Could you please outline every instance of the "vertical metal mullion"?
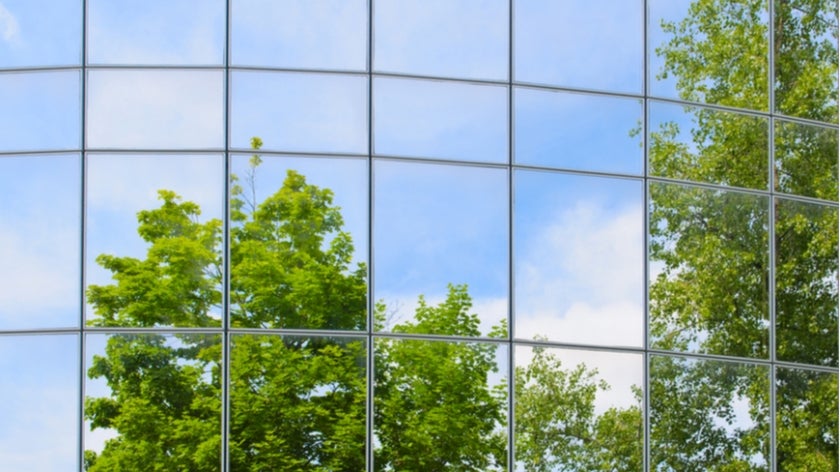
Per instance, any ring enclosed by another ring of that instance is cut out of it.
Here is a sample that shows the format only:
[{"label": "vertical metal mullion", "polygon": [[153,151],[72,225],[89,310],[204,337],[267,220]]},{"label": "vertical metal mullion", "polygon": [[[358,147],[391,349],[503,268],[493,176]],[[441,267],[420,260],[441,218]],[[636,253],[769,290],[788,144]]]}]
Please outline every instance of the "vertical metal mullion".
[{"label": "vertical metal mullion", "polygon": [[767,281],[769,329],[769,338],[768,342],[769,358],[771,362],[769,376],[769,442],[768,461],[771,472],[777,471],[776,450],[776,346],[775,274],[776,248],[775,241],[776,233],[775,162],[775,50],[775,9],[774,0],[767,0],[768,10],[768,49],[767,53],[768,65],[767,71],[769,119],[768,124],[768,189],[770,194],[768,204],[769,208],[768,229],[768,274]]},{"label": "vertical metal mullion", "polygon": [[80,106],[80,180],[80,240],[80,280],[78,348],[79,373],[78,382],[79,403],[78,408],[78,437],[77,441],[78,453],[77,457],[79,470],[84,470],[84,457],[85,443],[84,439],[86,431],[84,416],[86,340],[85,328],[86,296],[85,298],[86,276],[85,262],[86,256],[86,216],[87,212],[86,197],[87,192],[86,145],[86,123],[87,51],[86,37],[87,23],[87,0],[81,0],[81,16],[82,26],[81,31]]},{"label": "vertical metal mullion", "polygon": [[508,306],[507,375],[508,379],[507,392],[507,421],[508,445],[507,470],[515,471],[515,379],[514,324],[515,295],[514,264],[514,190],[514,145],[515,141],[514,128],[514,30],[515,11],[514,4],[515,0],[509,0],[508,11],[508,109],[507,117],[508,123],[508,163],[507,167],[508,179],[507,185],[508,219]]},{"label": "vertical metal mullion", "polygon": [[374,428],[374,400],[375,374],[374,339],[375,307],[373,287],[374,282],[373,269],[374,260],[373,255],[373,235],[374,227],[373,223],[374,207],[374,179],[373,156],[374,151],[373,114],[373,37],[374,31],[373,0],[367,0],[367,47],[366,51],[367,87],[367,145],[367,202],[368,206],[367,225],[367,278],[368,282],[367,288],[366,365],[366,407],[365,438],[366,470],[370,472],[374,471],[374,444],[373,440]]},{"label": "vertical metal mullion", "polygon": [[223,209],[224,213],[222,251],[222,331],[221,335],[222,351],[220,384],[221,402],[221,444],[220,459],[222,472],[229,470],[229,445],[230,395],[229,391],[230,377],[230,262],[230,166],[230,84],[231,80],[230,63],[230,50],[231,0],[226,0],[225,5],[225,37],[223,106],[224,134]]},{"label": "vertical metal mullion", "polygon": [[642,231],[643,235],[643,346],[644,350],[643,361],[643,449],[642,466],[644,471],[651,471],[650,450],[651,429],[650,424],[650,394],[651,390],[650,367],[652,360],[650,352],[650,304],[649,297],[650,263],[649,233],[650,217],[649,145],[650,77],[649,45],[650,37],[649,32],[650,16],[648,0],[642,0],[641,6],[643,10],[642,21],[642,28],[643,56],[642,60],[643,76],[642,128],[643,164],[643,225]]}]

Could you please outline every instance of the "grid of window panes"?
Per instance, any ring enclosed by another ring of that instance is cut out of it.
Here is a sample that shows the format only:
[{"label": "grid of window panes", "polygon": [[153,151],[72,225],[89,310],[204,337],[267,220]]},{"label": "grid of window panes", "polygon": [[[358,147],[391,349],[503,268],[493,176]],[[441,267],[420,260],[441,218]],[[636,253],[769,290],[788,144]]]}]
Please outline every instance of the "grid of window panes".
[{"label": "grid of window panes", "polygon": [[838,4],[832,0],[558,0],[0,0],[0,357],[5,379],[0,395],[0,460],[8,470],[307,470],[318,471],[511,470],[838,470]]}]

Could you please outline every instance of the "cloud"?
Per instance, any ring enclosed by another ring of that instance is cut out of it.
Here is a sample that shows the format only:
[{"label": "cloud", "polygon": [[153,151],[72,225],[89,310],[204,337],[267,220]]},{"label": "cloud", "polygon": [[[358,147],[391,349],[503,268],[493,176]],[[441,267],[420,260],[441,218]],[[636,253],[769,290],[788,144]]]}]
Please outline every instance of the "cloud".
[{"label": "cloud", "polygon": [[0,36],[5,41],[11,44],[14,44],[20,41],[20,31],[17,19],[1,2],[0,5]]}]

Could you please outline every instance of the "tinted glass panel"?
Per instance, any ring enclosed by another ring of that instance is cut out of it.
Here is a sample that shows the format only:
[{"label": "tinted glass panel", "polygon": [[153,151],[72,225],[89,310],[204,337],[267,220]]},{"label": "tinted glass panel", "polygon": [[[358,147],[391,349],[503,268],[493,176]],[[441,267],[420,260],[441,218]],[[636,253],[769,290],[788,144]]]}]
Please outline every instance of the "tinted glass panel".
[{"label": "tinted glass panel", "polygon": [[9,380],[0,391],[0,414],[4,420],[0,424],[0,454],[3,458],[3,467],[12,470],[78,470],[79,377],[78,335],[47,335],[40,336],[0,337],[0,367]]},{"label": "tinted glass panel", "polygon": [[163,470],[219,470],[221,446],[221,336],[209,334],[113,334],[90,334],[86,336],[85,435],[85,459],[87,471],[126,470],[144,470],[151,464]]},{"label": "tinted glass panel", "polygon": [[776,110],[788,115],[828,122],[837,123],[838,117],[837,97],[838,93],[838,2],[800,0],[784,1],[774,0],[775,12],[774,31],[776,44],[775,51],[774,85]]},{"label": "tinted glass panel", "polygon": [[365,70],[367,54],[367,2],[363,0],[283,0],[233,0],[231,8],[231,59],[234,64],[245,65],[323,69]]},{"label": "tinted glass panel", "polygon": [[833,413],[838,411],[838,375],[831,373],[779,368],[776,373],[776,457],[779,471],[809,470],[818,471],[838,470],[838,416]]},{"label": "tinted glass panel", "polygon": [[368,167],[363,159],[294,158],[273,156],[256,157],[241,155],[232,159],[232,170],[236,179],[231,202],[232,224],[230,245],[231,261],[231,313],[233,326],[255,328],[295,328],[361,330],[367,326],[367,223]]},{"label": "tinted glass panel", "polygon": [[83,17],[81,0],[4,0],[0,7],[0,68],[11,67],[72,65],[81,64],[81,46]]},{"label": "tinted glass panel", "polygon": [[777,357],[782,360],[837,367],[838,361],[838,208],[808,203],[777,199],[775,205],[776,215],[776,289]]},{"label": "tinted glass panel", "polygon": [[757,110],[768,110],[768,58],[769,54],[768,31],[768,1],[762,0],[716,2],[712,5],[690,0],[649,0],[649,41],[650,91],[652,95]]},{"label": "tinted glass panel", "polygon": [[318,470],[365,470],[366,450],[366,346],[363,338],[340,338],[256,335],[234,335],[232,339],[231,356],[229,448],[230,470],[317,470],[307,464],[319,464]]},{"label": "tinted glass panel", "polygon": [[81,168],[78,155],[27,157],[0,156],[0,198],[4,203],[0,209],[0,314],[0,329],[13,328],[37,328],[78,326],[80,305],[81,213]]},{"label": "tinted glass panel", "polygon": [[649,174],[683,180],[766,190],[768,186],[768,138],[769,128],[767,119],[758,117],[698,107],[686,107],[658,102],[650,102]]},{"label": "tinted glass panel", "polygon": [[642,452],[644,431],[642,410],[643,360],[641,355],[566,350],[537,347],[517,347],[515,374],[515,431],[516,471],[581,470],[643,470]]},{"label": "tinted glass panel", "polygon": [[172,149],[195,148],[203,149],[220,147],[224,144],[223,113],[223,73],[214,71],[137,70],[100,71],[88,72],[87,117],[87,144],[91,147],[102,148]]},{"label": "tinted glass panel", "polygon": [[769,332],[768,298],[769,230],[768,199],[761,196],[659,183],[650,183],[650,340],[652,348],[766,358]]},{"label": "tinted glass panel", "polygon": [[520,164],[609,172],[642,174],[643,153],[641,137],[639,132],[642,119],[642,103],[637,100],[620,99],[591,95],[543,91],[531,89],[517,89],[515,97],[515,141],[516,162]]},{"label": "tinted glass panel", "polygon": [[88,36],[88,63],[150,64],[222,64],[225,38],[225,0],[204,0],[199,4],[190,0],[154,0],[114,2],[109,0],[87,0],[88,16],[87,28]]},{"label": "tinted glass panel", "polygon": [[221,246],[223,187],[223,164],[221,156],[169,155],[147,156],[88,155],[87,206],[87,298],[89,323],[99,326],[174,326],[191,327],[219,325],[221,313]]},{"label": "tinted glass panel", "polygon": [[49,150],[78,149],[81,133],[80,121],[81,117],[80,106],[81,99],[80,74],[76,71],[52,72],[0,73],[0,102],[3,106],[0,110],[0,151]]},{"label": "tinted glass panel", "polygon": [[250,139],[255,136],[262,138],[266,150],[320,152],[366,153],[368,146],[367,119],[367,79],[361,76],[321,75],[294,73],[237,72],[233,76],[231,130],[233,147],[250,149]]},{"label": "tinted glass panel", "polygon": [[589,89],[598,89],[638,93],[642,92],[643,64],[643,34],[644,12],[642,3],[637,1],[615,0],[596,2],[586,2],[539,0],[516,0],[514,9],[515,79],[520,81]]},{"label": "tinted glass panel", "polygon": [[438,341],[375,339],[374,442],[374,459],[377,470],[471,470],[494,471],[505,470],[507,447],[507,382],[505,378],[507,350],[505,345]]},{"label": "tinted glass panel", "polygon": [[650,432],[651,470],[724,470],[728,468],[755,471],[769,470],[769,370],[767,366],[751,365],[717,361],[653,356],[650,365]]},{"label": "tinted glass panel", "polygon": [[504,80],[508,74],[508,51],[509,9],[507,0],[471,0],[455,2],[444,0],[415,0],[401,1],[381,0],[374,4],[375,27],[374,64],[376,70],[436,76]]},{"label": "tinted glass panel", "polygon": [[787,193],[836,201],[838,197],[838,129],[827,128],[779,120],[775,122],[775,182],[776,190]]},{"label": "tinted glass panel", "polygon": [[514,229],[515,253],[515,336],[520,339],[538,338],[564,342],[609,345],[642,346],[644,332],[643,303],[644,272],[643,220],[644,208],[641,182],[637,181],[566,175],[557,173],[520,171],[516,174],[515,185]]},{"label": "tinted glass panel", "polygon": [[[500,334],[501,322],[507,318],[508,267],[507,174],[503,170],[481,168],[379,161],[375,163],[374,254],[375,300],[383,302],[386,318],[378,329],[397,330],[398,322],[429,315],[442,300],[453,309],[470,313],[470,329],[460,335],[476,336],[491,333]],[[452,334],[448,325],[436,323],[422,324],[417,328],[427,333]],[[472,309],[466,302],[472,298]]]},{"label": "tinted glass panel", "polygon": [[506,87],[468,84],[452,82],[397,79],[377,79],[374,83],[374,118],[375,150],[378,154],[480,161],[507,162],[507,91]]}]

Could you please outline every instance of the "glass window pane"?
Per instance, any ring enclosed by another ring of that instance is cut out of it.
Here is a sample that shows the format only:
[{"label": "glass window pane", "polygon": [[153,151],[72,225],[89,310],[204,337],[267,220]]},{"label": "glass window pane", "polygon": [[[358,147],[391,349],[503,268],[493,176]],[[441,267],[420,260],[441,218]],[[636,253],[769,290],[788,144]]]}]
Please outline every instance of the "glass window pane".
[{"label": "glass window pane", "polygon": [[467,84],[453,82],[394,79],[375,79],[374,102],[374,117],[375,149],[377,154],[490,162],[508,162],[507,88],[500,86]]},{"label": "glass window pane", "polygon": [[366,161],[361,159],[295,158],[288,157],[235,155],[232,160],[232,171],[236,178],[231,202],[232,222],[230,246],[231,260],[231,314],[233,326],[255,328],[289,328],[363,330],[367,325],[367,273],[368,169]]},{"label": "glass window pane", "polygon": [[477,79],[505,80],[508,74],[508,51],[509,9],[507,0],[470,0],[455,2],[448,0],[408,0],[398,1],[380,0],[375,2],[374,9],[375,32],[374,56],[375,70],[444,77],[459,77]]},{"label": "glass window pane", "polygon": [[0,151],[59,150],[78,149],[81,135],[81,97],[80,74],[76,71],[57,71],[53,72],[0,73],[0,141]]},{"label": "glass window pane", "polygon": [[12,470],[78,470],[79,402],[79,343],[77,335],[46,335],[42,336],[0,336],[0,368],[7,380],[0,392],[0,416],[4,419],[0,424],[0,454],[3,458],[3,467]]},{"label": "glass window pane", "polygon": [[838,374],[783,368],[778,368],[776,375],[776,457],[779,471],[807,470],[812,471],[830,471],[838,469],[838,414]]},{"label": "glass window pane", "polygon": [[650,470],[736,470],[769,471],[769,370],[767,366],[742,364],[712,360],[703,360],[674,357],[653,356],[650,365]]},{"label": "glass window pane", "polygon": [[515,447],[517,471],[606,470],[643,471],[642,459],[644,430],[643,421],[643,359],[642,355],[589,351],[582,351],[518,346],[515,351]]},{"label": "glass window pane", "polygon": [[650,343],[653,348],[659,349],[764,358],[768,356],[769,317],[768,310],[769,231],[768,198],[763,196],[661,183],[650,183],[650,271]]},{"label": "glass window pane", "polygon": [[658,102],[650,102],[649,171],[651,175],[683,180],[764,190],[768,189],[768,122],[765,118],[698,107],[683,106]]},{"label": "glass window pane", "polygon": [[162,326],[196,327],[219,326],[221,317],[222,229],[224,169],[222,155],[88,155],[86,261],[87,316],[90,324],[98,326],[122,326],[139,327]]},{"label": "glass window pane", "polygon": [[821,127],[778,120],[775,123],[775,184],[776,190],[791,194],[837,201],[838,197],[838,129]]},{"label": "glass window pane", "polygon": [[507,442],[507,346],[501,344],[387,339],[375,339],[374,440],[374,460],[376,470],[464,470],[499,471],[506,470]]},{"label": "glass window pane", "polygon": [[[15,67],[76,65],[81,64],[82,25],[83,21],[82,0],[4,0],[0,5],[0,68]],[[6,103],[4,99],[0,103]]]},{"label": "glass window pane", "polygon": [[147,470],[150,463],[158,470],[219,470],[221,446],[221,336],[213,334],[88,334],[86,338],[85,425],[85,459],[87,471],[134,470]]},{"label": "glass window pane", "polygon": [[223,110],[223,74],[219,71],[133,70],[98,70],[88,72],[87,117],[87,145],[96,148],[176,149],[192,148],[205,149],[222,147],[224,143]]},{"label": "glass window pane", "polygon": [[640,181],[611,179],[543,172],[518,171],[515,178],[514,236],[515,296],[515,334],[518,339],[545,339],[564,342],[605,345],[642,346],[644,331],[643,290],[644,286],[643,203],[642,185]]},{"label": "glass window pane", "polygon": [[595,2],[540,0],[516,0],[514,9],[515,77],[517,81],[590,89],[597,89],[641,94],[643,79],[643,38],[644,10],[642,1],[615,0]]},{"label": "glass window pane", "polygon": [[642,174],[643,152],[641,137],[642,103],[638,100],[519,88],[515,96],[515,141],[516,162],[520,164],[597,171]]},{"label": "glass window pane", "polygon": [[768,110],[768,59],[769,53],[768,30],[769,18],[767,1],[727,1],[705,4],[691,0],[649,0],[649,40],[650,94],[656,96],[756,110]]},{"label": "glass window pane", "polygon": [[838,123],[838,2],[826,1],[784,1],[774,0],[775,14],[774,27],[775,51],[774,86],[776,111],[792,116],[834,123]]},{"label": "glass window pane", "polygon": [[833,207],[781,199],[776,199],[775,205],[776,217],[776,330],[777,357],[781,360],[838,367],[838,209]]},{"label": "glass window pane", "polygon": [[251,137],[259,136],[264,143],[264,150],[349,153],[366,154],[368,147],[367,114],[367,79],[362,76],[351,76],[316,74],[255,72],[234,72],[232,82],[231,129],[233,147],[249,149]]},{"label": "glass window pane", "polygon": [[367,2],[363,0],[283,0],[232,0],[231,5],[231,62],[236,65],[347,70],[365,70],[367,58]]},{"label": "glass window pane", "polygon": [[507,173],[502,169],[380,161],[375,163],[374,214],[374,261],[375,299],[387,316],[376,329],[398,330],[401,322],[431,316],[441,302],[470,314],[469,329],[461,333],[450,332],[455,329],[439,322],[417,323],[419,332],[467,336],[502,335],[501,324],[507,318],[508,288],[508,264]]},{"label": "glass window pane", "polygon": [[81,250],[81,175],[78,155],[53,155],[49,156],[0,156],[0,198],[5,203],[0,210],[0,315],[0,329],[63,327],[78,326],[80,310]]},{"label": "glass window pane", "polygon": [[93,63],[143,64],[222,64],[224,59],[225,29],[225,0],[203,0],[198,4],[192,0],[153,0],[116,2],[109,0],[87,0],[88,16],[87,31],[88,62]]},{"label": "glass window pane", "polygon": [[366,456],[366,344],[364,338],[340,338],[262,335],[233,335],[231,340],[229,439],[230,470],[365,470]]}]

